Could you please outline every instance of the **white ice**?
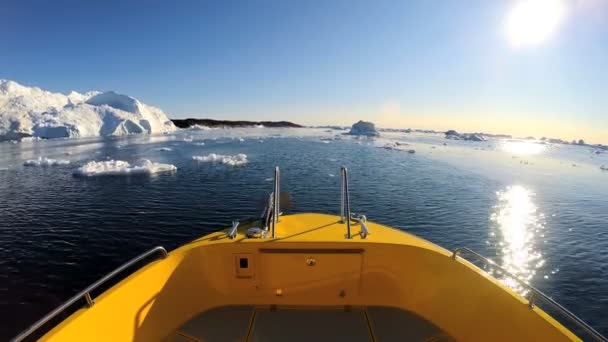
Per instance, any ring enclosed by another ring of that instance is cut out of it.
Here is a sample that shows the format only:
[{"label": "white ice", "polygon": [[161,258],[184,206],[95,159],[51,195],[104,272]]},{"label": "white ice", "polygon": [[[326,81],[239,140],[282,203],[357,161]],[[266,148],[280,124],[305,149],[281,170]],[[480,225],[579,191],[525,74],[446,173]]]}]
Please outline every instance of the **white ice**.
[{"label": "white ice", "polygon": [[82,94],[73,91],[67,95],[49,92],[36,87],[28,87],[9,80],[0,80],[0,141],[7,140],[20,140],[32,137],[37,138],[61,138],[124,135],[143,133],[161,133],[172,132],[176,129],[172,122],[162,110],[145,104],[132,97],[111,92],[99,92],[93,91]]},{"label": "white ice", "polygon": [[89,177],[107,175],[126,175],[139,174],[148,175],[165,172],[169,172],[177,170],[177,167],[171,164],[165,164],[153,162],[145,159],[132,166],[129,162],[119,160],[97,161],[91,161],[80,167],[74,171],[74,176],[84,176]]},{"label": "white ice", "polygon": [[192,159],[201,162],[219,162],[227,165],[236,166],[243,165],[248,162],[247,156],[246,154],[228,155],[224,155],[212,153],[205,156],[193,156]]},{"label": "white ice", "polygon": [[24,166],[35,167],[47,167],[52,166],[67,165],[71,162],[68,160],[60,160],[52,159],[45,157],[38,157],[38,159],[28,160],[26,160],[23,164]]}]

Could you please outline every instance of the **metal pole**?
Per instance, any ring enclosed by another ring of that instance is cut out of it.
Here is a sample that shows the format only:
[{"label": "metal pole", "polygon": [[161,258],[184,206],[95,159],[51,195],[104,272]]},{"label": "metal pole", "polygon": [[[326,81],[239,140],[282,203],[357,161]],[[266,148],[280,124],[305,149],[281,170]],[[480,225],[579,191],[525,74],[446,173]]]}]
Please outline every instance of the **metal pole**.
[{"label": "metal pole", "polygon": [[277,166],[275,170],[276,186],[275,192],[276,196],[276,222],[280,222],[280,170],[278,166]]},{"label": "metal pole", "polygon": [[345,175],[344,171],[345,169],[343,166],[341,169],[341,194],[340,219],[340,223],[344,223],[345,221],[345,193],[344,195],[345,187],[345,182],[344,184]]},{"label": "metal pole", "polygon": [[350,210],[349,194],[348,183],[348,172],[347,168],[343,167],[344,181],[344,187],[345,209],[345,218],[347,226],[347,238],[351,240],[351,234],[350,215],[351,217]]},{"label": "metal pole", "polygon": [[278,222],[279,213],[280,209],[279,205],[279,185],[280,171],[279,166],[275,167],[274,187],[273,196],[274,196],[273,201],[273,206],[272,231],[272,239],[276,238],[276,222]]}]

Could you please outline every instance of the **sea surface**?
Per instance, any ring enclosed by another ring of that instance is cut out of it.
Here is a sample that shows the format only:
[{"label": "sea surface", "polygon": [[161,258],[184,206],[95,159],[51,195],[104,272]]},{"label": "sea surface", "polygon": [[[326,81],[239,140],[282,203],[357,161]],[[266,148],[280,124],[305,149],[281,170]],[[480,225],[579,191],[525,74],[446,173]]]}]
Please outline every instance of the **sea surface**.
[{"label": "sea surface", "polygon": [[[349,168],[352,211],[365,214],[369,219],[418,235],[450,250],[466,246],[486,256],[552,297],[601,332],[608,336],[608,172],[599,168],[608,164],[608,153],[597,153],[592,147],[542,144],[538,142],[500,139],[483,142],[451,141],[438,134],[406,133],[384,133],[381,139],[355,139],[327,129],[249,129],[184,130],[172,135],[0,143],[0,341],[12,337],[83,288],[131,258],[159,244],[170,250],[201,235],[229,226],[232,220],[258,215],[271,188],[274,166],[282,168],[281,189],[290,193],[293,204],[285,214],[312,211],[339,214],[341,165]],[[87,177],[74,175],[74,171],[87,162],[113,159],[134,163],[143,159],[177,166],[177,170],[163,173]],[[192,156],[207,156],[213,153],[228,156],[246,154],[247,163],[239,165],[214,161],[193,160]],[[24,166],[24,161],[41,157],[70,162],[54,166]],[[524,295],[527,290],[505,275],[495,275]]]}]

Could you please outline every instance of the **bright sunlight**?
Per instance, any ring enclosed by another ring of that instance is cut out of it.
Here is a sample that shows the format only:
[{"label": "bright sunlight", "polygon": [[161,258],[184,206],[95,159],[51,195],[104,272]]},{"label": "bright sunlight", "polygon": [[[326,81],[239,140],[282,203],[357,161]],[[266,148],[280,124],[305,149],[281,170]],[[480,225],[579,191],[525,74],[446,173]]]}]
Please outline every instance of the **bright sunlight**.
[{"label": "bright sunlight", "polygon": [[566,6],[563,0],[522,0],[516,4],[507,16],[506,25],[506,31],[507,37],[512,46],[517,47],[538,45],[550,38],[562,22],[566,12]]}]

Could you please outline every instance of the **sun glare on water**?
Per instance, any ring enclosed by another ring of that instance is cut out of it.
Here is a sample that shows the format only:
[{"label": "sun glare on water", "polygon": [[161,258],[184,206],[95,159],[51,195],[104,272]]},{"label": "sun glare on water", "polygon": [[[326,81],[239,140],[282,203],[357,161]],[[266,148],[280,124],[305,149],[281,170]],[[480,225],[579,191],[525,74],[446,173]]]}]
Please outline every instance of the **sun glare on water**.
[{"label": "sun glare on water", "polygon": [[[494,238],[499,256],[501,260],[501,266],[525,282],[530,282],[536,273],[537,269],[543,266],[544,261],[538,248],[536,240],[544,235],[543,214],[538,213],[534,200],[535,194],[524,186],[515,185],[497,192],[498,202],[490,219],[494,224],[494,230],[491,234]],[[504,274],[496,274],[505,284],[522,294],[526,294],[526,289],[514,279]]]},{"label": "sun glare on water", "polygon": [[506,31],[507,37],[511,45],[515,47],[538,45],[551,37],[559,27],[565,16],[566,12],[566,5],[564,0],[519,0],[508,14],[506,22]]},{"label": "sun glare on water", "polygon": [[521,156],[528,155],[534,155],[542,153],[546,149],[546,145],[545,145],[531,141],[506,141],[501,144],[502,149],[507,152],[517,155]]}]

